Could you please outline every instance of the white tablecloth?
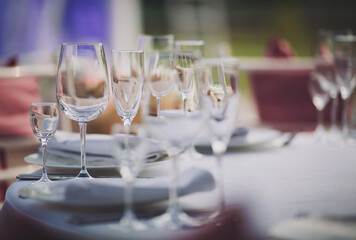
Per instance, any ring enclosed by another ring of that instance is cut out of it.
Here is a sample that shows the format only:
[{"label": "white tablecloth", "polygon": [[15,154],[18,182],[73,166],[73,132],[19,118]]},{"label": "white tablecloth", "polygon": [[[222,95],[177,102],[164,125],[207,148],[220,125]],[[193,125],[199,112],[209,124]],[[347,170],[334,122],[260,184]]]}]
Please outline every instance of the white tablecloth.
[{"label": "white tablecloth", "polygon": [[[356,214],[356,147],[342,147],[338,144],[334,145],[317,143],[311,134],[301,132],[290,145],[282,148],[262,151],[229,153],[224,157],[223,162],[225,197],[228,204],[238,204],[244,206],[253,229],[262,237],[266,236],[270,228],[285,220],[294,218],[298,215],[303,214],[314,216],[321,216],[325,214],[345,215]],[[4,206],[0,216],[0,223],[5,212],[12,212],[18,215],[20,221],[25,219],[41,226],[44,231],[56,231],[60,234],[71,234],[78,239],[91,236],[98,239],[115,238],[117,234],[109,231],[106,224],[99,224],[80,226],[72,225],[65,222],[65,218],[69,214],[68,209],[53,208],[30,199],[21,199],[17,198],[17,190],[29,182],[17,181],[8,188]],[[213,156],[208,156],[200,160],[180,162],[183,167],[193,165],[197,165],[215,171],[215,164]],[[203,194],[195,194],[182,201],[183,205],[191,207],[203,205],[211,200]],[[164,240],[164,233],[158,234]],[[157,167],[166,168],[167,166],[162,165]],[[151,236],[156,236],[153,232]]]}]

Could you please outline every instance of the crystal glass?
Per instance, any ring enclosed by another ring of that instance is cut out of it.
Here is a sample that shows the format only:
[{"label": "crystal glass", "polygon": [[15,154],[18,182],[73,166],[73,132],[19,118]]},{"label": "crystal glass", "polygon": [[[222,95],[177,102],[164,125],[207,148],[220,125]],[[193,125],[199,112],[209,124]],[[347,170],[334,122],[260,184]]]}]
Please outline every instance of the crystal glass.
[{"label": "crystal glass", "polygon": [[236,126],[236,118],[238,107],[238,60],[234,58],[223,58],[221,59],[202,59],[199,63],[198,69],[199,83],[198,85],[199,93],[203,95],[202,99],[204,106],[208,113],[207,123],[210,133],[211,145],[213,152],[216,157],[217,167],[217,171],[218,205],[217,210],[211,214],[210,218],[218,217],[224,208],[224,193],[222,165],[222,157],[226,151],[227,145]]},{"label": "crystal glass", "polygon": [[149,137],[157,141],[161,142],[163,146],[172,160],[170,173],[171,181],[169,192],[169,206],[165,214],[151,220],[151,223],[155,226],[159,228],[177,229],[184,227],[200,226],[200,222],[193,218],[192,218],[180,209],[178,200],[177,185],[179,180],[178,175],[179,170],[178,157],[187,147],[191,145],[204,126],[204,111],[201,111],[199,102],[196,103],[196,108],[186,113],[186,115],[177,102],[177,98],[173,96],[168,96],[162,99],[163,105],[162,103],[161,117],[157,116],[157,111],[152,103],[152,97],[155,93],[155,89],[151,87],[146,89],[142,102],[143,112],[142,112],[145,128]]},{"label": "crystal glass", "polygon": [[[178,88],[182,96],[183,107],[185,114],[188,108],[193,109],[198,96],[193,94],[197,92],[196,89],[197,87],[196,78],[197,80],[195,63],[200,60],[203,56],[204,52],[204,41],[200,40],[181,40],[175,41],[174,54],[174,64],[178,72],[178,76],[177,80]],[[183,158],[188,160],[193,159],[202,159],[204,156],[197,152],[194,147],[194,142],[183,154]],[[191,89],[195,89],[192,92]]]},{"label": "crystal glass", "polygon": [[30,120],[33,132],[40,141],[42,149],[42,177],[36,182],[48,182],[50,181],[47,174],[46,165],[46,152],[47,144],[50,139],[56,131],[58,125],[59,115],[58,117],[59,112],[57,103],[32,103],[30,110]]},{"label": "crystal glass", "polygon": [[334,40],[333,42],[334,32],[327,30],[319,30],[318,32],[314,58],[314,65],[313,78],[318,78],[318,82],[328,91],[329,95],[332,100],[331,119],[331,124],[329,132],[330,132],[329,136],[331,141],[336,141],[339,134],[339,132],[336,121],[338,104],[339,85],[336,79],[335,72],[333,51],[334,49]]},{"label": "crystal glass", "polygon": [[112,134],[113,138],[112,145],[112,154],[118,162],[119,171],[125,183],[124,202],[124,211],[123,216],[118,223],[110,225],[110,228],[122,232],[128,232],[146,230],[148,225],[143,221],[137,219],[133,209],[132,196],[135,180],[146,162],[146,153],[148,152],[149,140],[145,136],[145,132],[141,125],[137,125],[138,135],[129,135],[125,133],[122,133],[120,125],[115,124],[112,128]]},{"label": "crystal glass", "polygon": [[[172,84],[171,78],[166,79],[167,72],[165,69],[172,67],[173,55],[174,39],[174,35],[139,35],[137,43],[137,50],[144,50],[144,69],[146,80],[152,83],[150,87],[156,91],[153,91],[157,101],[157,113],[159,116],[160,103],[161,97],[165,95],[170,92],[173,88],[174,84]],[[155,78],[156,81],[150,81],[149,78]],[[152,71],[156,71],[153,74]]]},{"label": "crystal glass", "polygon": [[346,34],[348,35],[336,35],[334,45],[334,53],[336,74],[336,78],[340,87],[341,96],[344,102],[342,122],[342,127],[343,137],[347,139],[348,133],[347,110],[348,106],[348,102],[351,95],[355,87],[356,83],[356,78],[355,74],[356,70],[356,35]]},{"label": "crystal glass", "polygon": [[315,130],[316,135],[318,140],[325,140],[325,132],[326,134],[325,128],[323,122],[323,111],[330,99],[328,89],[328,85],[324,80],[322,76],[320,76],[318,72],[312,72],[311,76],[309,80],[308,88],[311,96],[312,97],[312,101],[317,110],[318,114],[317,115],[317,126]]},{"label": "crystal glass", "polygon": [[117,111],[123,122],[126,135],[129,134],[131,124],[138,111],[139,105],[141,98],[144,80],[143,51],[119,51],[113,50],[111,54],[111,78],[112,90]]},{"label": "crystal glass", "polygon": [[64,43],[62,45],[59,59],[57,77],[57,100],[60,108],[66,116],[78,123],[80,128],[81,150],[81,170],[76,178],[91,178],[86,167],[86,128],[88,122],[97,118],[105,109],[109,100],[110,91],[106,60],[104,50],[101,43]]},{"label": "crystal glass", "polygon": [[152,94],[156,99],[156,109],[157,109],[156,113],[159,118],[160,116],[161,101],[162,97],[166,95],[172,91],[176,85],[175,84],[175,80],[177,77],[177,75],[173,65],[173,57],[172,52],[153,52],[150,57],[150,62],[148,80],[148,84]]},{"label": "crystal glass", "polygon": [[144,59],[144,63],[145,65],[144,70],[146,75],[150,72],[148,71],[149,67],[149,58],[152,52],[160,51],[167,52],[173,52],[174,36],[170,34],[168,35],[141,35],[138,37],[137,44],[137,49],[139,50],[143,50],[145,54]]}]

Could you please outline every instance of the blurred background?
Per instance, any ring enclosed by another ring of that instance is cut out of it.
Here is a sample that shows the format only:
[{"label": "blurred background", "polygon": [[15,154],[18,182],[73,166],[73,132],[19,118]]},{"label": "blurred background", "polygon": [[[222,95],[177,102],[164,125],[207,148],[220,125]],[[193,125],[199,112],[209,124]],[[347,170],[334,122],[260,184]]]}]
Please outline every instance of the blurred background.
[{"label": "blurred background", "polygon": [[[298,59],[297,68],[304,70],[304,80],[291,80],[303,83],[301,96],[309,101],[309,107],[305,108],[310,116],[305,119],[296,117],[281,119],[292,122],[305,120],[313,124],[317,116],[306,91],[306,78],[313,66],[312,60],[317,30],[321,28],[335,30],[349,29],[356,31],[356,16],[355,12],[356,2],[352,0],[326,1],[320,0],[272,0],[268,1],[260,0],[222,0],[218,1],[210,0],[63,0],[59,1],[43,0],[2,0],[0,6],[0,79],[22,78],[21,83],[3,84],[7,81],[0,81],[4,92],[19,91],[19,85],[24,86],[32,81],[38,81],[38,89],[33,82],[32,90],[39,89],[40,100],[55,100],[55,74],[61,42],[103,42],[107,58],[111,49],[135,49],[138,35],[143,34],[159,35],[173,33],[176,40],[205,40],[205,57],[234,56],[241,60],[240,87],[243,98],[240,112],[241,124],[257,124],[264,121],[258,101],[265,101],[256,97],[259,88],[252,89],[251,82],[257,82],[258,77],[253,72],[268,69],[269,65],[259,60],[264,57],[277,57]],[[0,99],[0,123],[0,135],[11,135],[8,118],[10,108],[15,108],[19,101],[17,96],[26,95],[23,91],[18,94]],[[89,125],[88,132],[108,132],[101,127],[103,121],[120,121],[117,114],[104,113],[102,119]],[[72,124],[61,122],[63,129],[72,129]],[[35,98],[28,98],[23,100],[27,107]],[[274,83],[276,91],[285,91],[285,86],[279,87]],[[267,96],[273,97],[274,93],[268,93],[264,90]],[[26,114],[26,121],[19,125],[26,125],[28,120]],[[5,121],[8,125],[1,127]],[[284,102],[283,97],[278,102]],[[20,70],[15,67],[22,66]],[[297,110],[295,116],[300,114]],[[262,74],[262,79],[267,76]],[[266,123],[270,120],[267,116]]]}]

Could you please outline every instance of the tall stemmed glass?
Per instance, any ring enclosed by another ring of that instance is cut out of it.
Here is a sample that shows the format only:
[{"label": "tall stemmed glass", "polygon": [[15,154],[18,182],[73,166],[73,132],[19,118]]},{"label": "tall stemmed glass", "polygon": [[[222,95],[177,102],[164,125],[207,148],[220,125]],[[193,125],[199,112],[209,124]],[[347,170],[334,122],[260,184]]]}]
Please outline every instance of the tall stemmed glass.
[{"label": "tall stemmed glass", "polygon": [[[194,104],[197,100],[197,96],[193,94],[198,91],[191,91],[191,89],[196,90],[197,86],[196,78],[197,80],[195,63],[202,58],[204,54],[204,41],[200,40],[180,40],[175,42],[174,53],[175,65],[178,71],[178,79],[177,77],[178,88],[182,96],[183,106],[184,111],[187,112],[187,103],[190,109],[194,108]],[[183,158],[188,159],[200,159],[204,157],[195,150],[193,142],[192,144],[183,154]]]},{"label": "tall stemmed glass", "polygon": [[[145,54],[144,57],[144,67],[145,77],[147,81],[151,81],[148,79],[151,77],[156,77],[158,82],[153,85],[161,86],[154,91],[157,102],[156,104],[158,109],[157,113],[159,116],[160,103],[161,97],[165,95],[173,89],[173,84],[166,86],[168,82],[163,79],[159,79],[160,75],[164,68],[166,68],[167,64],[172,64],[173,55],[174,39],[174,35],[168,34],[170,35],[139,35],[137,43],[137,50],[143,50]],[[160,71],[155,74],[151,75],[151,69],[157,69]],[[156,68],[155,64],[157,64],[161,67]]]},{"label": "tall stemmed glass", "polygon": [[34,133],[41,143],[42,151],[42,177],[36,182],[50,182],[50,179],[48,177],[46,167],[46,152],[47,144],[50,139],[54,134],[58,126],[59,115],[58,117],[59,112],[57,103],[32,103],[30,110],[30,116],[31,126]]},{"label": "tall stemmed glass", "polygon": [[342,122],[342,127],[343,137],[346,139],[348,135],[347,111],[348,103],[350,96],[355,88],[356,82],[356,78],[355,74],[356,70],[356,36],[350,34],[348,35],[336,35],[334,44],[335,44],[334,50],[336,77],[340,87],[341,96],[344,102]]},{"label": "tall stemmed glass", "polygon": [[174,41],[174,36],[170,34],[167,35],[141,35],[138,37],[137,44],[137,49],[139,50],[143,50],[145,54],[144,57],[144,70],[146,75],[146,77],[149,72],[149,59],[151,55],[152,52],[161,52],[159,51],[167,52],[171,52],[173,51]]},{"label": "tall stemmed glass", "polygon": [[160,117],[161,102],[161,98],[169,93],[174,89],[175,85],[174,81],[177,75],[173,67],[173,52],[164,52],[161,51],[157,52],[152,52],[149,61],[150,67],[149,65],[148,83],[152,94],[156,99],[156,109],[157,117]]},{"label": "tall stemmed glass", "polygon": [[318,74],[319,73],[312,72],[311,76],[309,80],[309,86],[308,84],[310,94],[312,98],[312,101],[317,110],[318,114],[317,115],[317,126],[315,130],[316,135],[318,140],[324,140],[325,133],[326,133],[323,121],[323,111],[327,103],[329,102],[330,98],[328,93],[328,89],[326,84],[323,80]]},{"label": "tall stemmed glass", "polygon": [[86,167],[86,130],[88,122],[97,118],[105,109],[108,103],[110,91],[106,60],[104,50],[101,43],[63,43],[61,49],[58,66],[57,79],[57,100],[60,107],[67,117],[78,122],[80,128],[81,150],[81,170],[76,178],[91,178]]},{"label": "tall stemmed glass", "polygon": [[[196,103],[196,108],[188,112],[186,116],[176,103],[176,98],[172,97],[163,98],[161,117],[158,117],[154,108],[151,108],[151,96],[155,94],[153,87],[146,89],[143,101],[143,119],[148,136],[162,143],[168,154],[172,158],[170,176],[171,174],[171,182],[169,192],[169,206],[166,212],[162,215],[152,220],[151,223],[157,227],[161,228],[178,229],[185,226],[190,227],[195,226],[200,226],[200,222],[192,218],[182,211],[179,206],[177,188],[178,180],[178,157],[194,140],[201,130],[204,125],[204,111],[201,111],[199,102]],[[173,81],[175,76],[171,75]],[[173,67],[170,70],[175,71]],[[152,77],[150,81],[154,81]]]},{"label": "tall stemmed glass", "polygon": [[142,93],[143,84],[144,80],[144,60],[143,58],[144,54],[142,50],[136,51],[121,51],[113,50],[111,54],[111,71],[112,79],[111,81],[113,94],[117,111],[123,122],[124,126],[125,133],[129,135],[131,124],[138,111],[140,101]]},{"label": "tall stemmed glass", "polygon": [[117,124],[112,126],[112,134],[113,138],[112,145],[112,154],[118,162],[119,171],[125,183],[124,202],[124,211],[123,216],[120,220],[119,223],[110,225],[110,228],[116,230],[123,232],[141,231],[147,229],[147,226],[144,222],[137,219],[133,210],[133,196],[132,196],[135,179],[143,167],[145,162],[146,153],[148,152],[149,140],[145,136],[145,132],[141,124],[137,124],[138,134],[137,136],[125,134],[123,135],[120,127]]},{"label": "tall stemmed glass", "polygon": [[218,206],[216,211],[211,214],[210,219],[220,215],[224,209],[224,193],[222,165],[222,155],[226,152],[227,146],[236,125],[236,118],[238,107],[238,60],[234,58],[225,59],[202,59],[199,64],[198,68],[199,82],[199,91],[204,97],[202,98],[205,106],[208,112],[208,118],[207,122],[211,137],[211,144],[213,152],[216,157],[217,165],[217,175],[218,199]]},{"label": "tall stemmed glass", "polygon": [[330,135],[330,140],[333,141],[337,140],[339,133],[336,120],[338,103],[339,85],[336,79],[335,72],[333,50],[334,52],[334,43],[333,39],[334,35],[333,31],[323,30],[318,31],[317,41],[314,58],[314,66],[313,77],[318,79],[318,81],[323,87],[328,89],[329,95],[332,100],[331,117]]}]

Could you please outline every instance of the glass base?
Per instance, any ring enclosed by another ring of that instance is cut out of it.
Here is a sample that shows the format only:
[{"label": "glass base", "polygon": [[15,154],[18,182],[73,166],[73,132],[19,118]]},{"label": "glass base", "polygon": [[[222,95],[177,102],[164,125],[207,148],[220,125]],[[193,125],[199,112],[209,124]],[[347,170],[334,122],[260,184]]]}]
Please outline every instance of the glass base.
[{"label": "glass base", "polygon": [[48,177],[48,175],[46,174],[42,174],[41,178],[34,183],[43,183],[52,182]]},{"label": "glass base", "polygon": [[77,176],[76,175],[76,179],[93,179],[87,171],[88,170],[81,170]]},{"label": "glass base", "polygon": [[135,218],[123,217],[118,224],[110,224],[109,227],[112,230],[128,233],[136,231],[143,231],[148,229],[148,225],[142,221],[139,220]]},{"label": "glass base", "polygon": [[204,224],[202,222],[196,219],[191,217],[187,214],[186,213],[181,211],[177,211],[173,214],[168,209],[164,214],[154,218],[148,222],[156,228],[157,228],[173,230],[176,230],[184,228],[195,228],[200,227]]},{"label": "glass base", "polygon": [[194,146],[190,146],[187,150],[180,155],[180,158],[186,161],[199,160],[203,159],[204,157],[204,155],[196,151]]}]

